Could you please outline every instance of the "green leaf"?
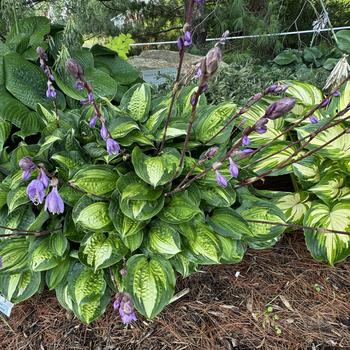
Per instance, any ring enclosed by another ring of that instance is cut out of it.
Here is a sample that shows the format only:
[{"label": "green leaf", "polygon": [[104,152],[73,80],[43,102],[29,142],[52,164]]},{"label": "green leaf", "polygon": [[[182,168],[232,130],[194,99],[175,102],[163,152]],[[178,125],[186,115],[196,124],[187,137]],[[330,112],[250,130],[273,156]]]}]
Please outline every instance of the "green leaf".
[{"label": "green leaf", "polygon": [[138,249],[141,245],[143,241],[144,237],[144,231],[142,230],[135,233],[132,235],[125,236],[122,240],[126,247],[132,252],[133,252]]},{"label": "green leaf", "polygon": [[155,253],[162,254],[164,257],[169,258],[175,255],[181,251],[181,240],[179,234],[174,227],[168,224],[164,223],[160,221],[155,221],[152,225],[149,230],[148,234],[149,244],[150,249]]},{"label": "green leaf", "polygon": [[311,155],[310,157],[305,158],[298,162],[293,163],[292,166],[294,173],[303,186],[307,188],[316,183],[320,180],[320,170],[323,159],[315,155]]},{"label": "green leaf", "polygon": [[128,135],[131,131],[136,130],[140,130],[139,126],[138,125],[132,118],[126,117],[119,117],[115,119],[112,119],[108,126],[108,129],[114,139],[119,139]]},{"label": "green leaf", "polygon": [[241,262],[244,256],[246,249],[246,245],[240,241],[228,237],[218,236],[222,249],[222,255],[220,261],[222,263],[237,263]]},{"label": "green leaf", "polygon": [[132,154],[132,162],[134,166],[135,170],[137,174],[140,178],[154,187],[165,184],[171,180],[176,174],[180,159],[180,154],[176,149],[170,148],[166,148],[160,156],[154,157],[150,157],[143,154],[139,147],[134,147]]},{"label": "green leaf", "polygon": [[0,267],[0,273],[5,274],[21,272],[28,268],[28,253],[29,243],[26,238],[20,237],[22,238],[13,238],[6,240],[0,241],[0,255],[2,258],[2,264]]},{"label": "green leaf", "polygon": [[48,271],[46,271],[45,277],[46,283],[49,289],[52,290],[56,288],[63,281],[65,281],[68,276],[68,273],[72,263],[73,259],[72,259],[68,257],[67,258],[59,262],[57,266],[52,269]]},{"label": "green leaf", "polygon": [[350,30],[341,30],[336,33],[337,41],[337,42],[339,49],[348,53],[350,53]]},{"label": "green leaf", "polygon": [[[315,230],[304,229],[306,243],[309,250],[314,258],[319,261],[326,261],[331,265],[344,260],[350,255],[350,237],[349,235],[315,231]],[[323,203],[314,202],[309,211],[305,214],[304,225],[307,226],[349,232],[350,228],[350,202],[339,202],[332,207],[329,207]]]},{"label": "green leaf", "polygon": [[282,52],[278,55],[277,55],[273,61],[275,63],[282,66],[290,64],[298,61],[298,57],[295,54],[295,53],[290,50],[287,50]]},{"label": "green leaf", "polygon": [[11,124],[0,119],[0,153],[3,149],[3,147],[7,139],[10,135],[11,129]]},{"label": "green leaf", "polygon": [[86,166],[77,172],[70,181],[71,185],[89,194],[100,196],[105,195],[110,193],[116,189],[116,183],[118,179],[118,173],[106,166],[92,165],[90,166]]},{"label": "green leaf", "polygon": [[44,237],[46,238],[36,240],[30,245],[29,250],[30,257],[29,258],[29,265],[32,271],[36,271],[37,272],[49,270],[58,265],[58,261],[56,256],[50,245],[50,237]]},{"label": "green leaf", "polygon": [[210,186],[204,185],[206,184],[199,183],[198,187],[200,192],[201,197],[205,202],[211,206],[216,207],[229,207],[233,205],[236,199],[236,193],[231,184],[229,183],[227,187],[225,188],[218,186],[215,181],[215,185]]},{"label": "green leaf", "polygon": [[285,92],[288,96],[296,98],[298,102],[304,105],[309,106],[313,106],[319,104],[323,99],[323,95],[322,90],[315,86],[309,83],[300,81],[292,80],[285,80],[284,83],[288,84],[288,90]]},{"label": "green leaf", "polygon": [[197,271],[197,264],[194,263],[188,256],[187,252],[182,252],[177,254],[169,260],[175,270],[182,275],[183,278],[189,277],[192,274]]},{"label": "green leaf", "polygon": [[150,109],[151,103],[151,90],[149,84],[136,84],[125,93],[121,101],[121,107],[129,111],[132,118],[137,121],[145,121],[148,117]]},{"label": "green leaf", "polygon": [[26,192],[27,186],[20,186],[22,187],[15,188],[8,192],[7,197],[7,204],[9,211],[9,213],[13,212],[16,208],[29,202],[29,199]]},{"label": "green leaf", "polygon": [[136,309],[147,318],[152,319],[169,303],[174,293],[175,281],[175,275],[171,265],[168,261],[160,257],[156,257],[149,259],[144,255],[133,255],[127,262],[126,266],[128,273],[125,279],[126,290],[131,296]]},{"label": "green leaf", "polygon": [[64,235],[63,232],[55,232],[50,235],[50,241],[49,243],[50,249],[56,256],[61,257],[62,257],[69,247],[69,243],[67,239]]},{"label": "green leaf", "polygon": [[239,240],[243,237],[248,237],[253,235],[249,228],[249,224],[244,220],[242,216],[237,213],[234,209],[230,208],[220,208],[213,211],[213,213],[208,222],[214,231],[220,235],[238,240]]},{"label": "green leaf", "polygon": [[[8,213],[4,207],[0,212],[0,219],[2,214],[6,215],[5,216],[5,220],[3,220],[3,226],[10,228],[16,229],[27,230],[30,225],[34,222],[35,216],[31,208],[26,206],[20,206],[12,212]],[[1,234],[11,234],[14,232],[9,229],[0,229]]]}]

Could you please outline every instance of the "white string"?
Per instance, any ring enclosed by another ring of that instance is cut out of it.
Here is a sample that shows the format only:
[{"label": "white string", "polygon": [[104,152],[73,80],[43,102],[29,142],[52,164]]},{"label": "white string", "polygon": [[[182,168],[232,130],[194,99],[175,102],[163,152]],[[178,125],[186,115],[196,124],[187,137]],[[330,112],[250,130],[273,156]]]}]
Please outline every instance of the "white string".
[{"label": "white string", "polygon": [[[315,30],[311,29],[311,30],[298,31],[279,33],[263,34],[257,35],[235,36],[231,37],[227,37],[226,40],[234,40],[247,39],[265,37],[283,36],[290,35],[304,34],[311,33],[315,33]],[[133,47],[138,46],[162,45],[171,44],[176,44],[177,42],[176,40],[174,41],[153,42],[147,43],[136,43],[129,45]],[[335,31],[346,29],[350,29],[350,26],[344,26],[342,27],[338,27],[322,29],[321,28],[320,32],[325,32],[334,30]],[[218,41],[221,39],[219,38],[210,38],[206,39],[207,42]]]}]

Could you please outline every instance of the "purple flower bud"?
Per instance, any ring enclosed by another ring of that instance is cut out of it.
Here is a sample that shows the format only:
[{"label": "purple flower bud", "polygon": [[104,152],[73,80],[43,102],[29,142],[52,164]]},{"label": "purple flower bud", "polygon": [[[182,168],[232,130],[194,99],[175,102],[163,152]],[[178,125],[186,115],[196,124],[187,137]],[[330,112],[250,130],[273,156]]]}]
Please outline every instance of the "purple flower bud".
[{"label": "purple flower bud", "polygon": [[328,106],[330,102],[330,98],[326,98],[325,101],[324,99],[320,105],[320,108],[324,108]]},{"label": "purple flower bud", "polygon": [[84,84],[81,80],[77,80],[75,84],[75,88],[78,90],[80,90],[80,91],[84,89]]},{"label": "purple flower bud", "polygon": [[258,93],[256,94],[250,98],[247,102],[247,105],[250,106],[254,104],[254,103],[258,101],[263,97],[263,93]]},{"label": "purple flower bud", "polygon": [[64,203],[61,197],[58,192],[57,187],[58,186],[53,186],[51,192],[47,195],[44,208],[46,210],[53,214],[60,214],[64,212]]},{"label": "purple flower bud", "polygon": [[309,119],[312,124],[317,124],[318,123],[318,119],[315,115],[311,115]]},{"label": "purple flower bud", "polygon": [[118,310],[122,321],[124,324],[128,324],[133,321],[136,321],[137,319],[136,315],[131,298],[131,296],[127,293],[118,293],[115,300],[113,304],[114,310],[116,311]]},{"label": "purple flower bud", "polygon": [[30,200],[36,205],[41,204],[43,201],[45,197],[45,190],[44,186],[42,182],[38,180],[32,180],[29,184],[27,188],[26,192]]},{"label": "purple flower bud", "polygon": [[260,134],[263,134],[267,132],[267,128],[266,124],[268,123],[268,119],[266,118],[262,118],[258,120],[255,125],[254,130]]},{"label": "purple flower bud", "polygon": [[191,46],[192,44],[192,36],[190,31],[186,31],[184,35],[184,46]]},{"label": "purple flower bud", "polygon": [[57,94],[55,89],[52,84],[50,80],[48,80],[47,85],[47,89],[46,94],[47,98],[55,98]]},{"label": "purple flower bud", "polygon": [[32,160],[30,157],[24,157],[19,161],[19,165],[22,170],[23,170],[22,179],[26,181],[27,180],[30,178],[32,172],[36,169],[36,165]]},{"label": "purple flower bud", "polygon": [[225,43],[229,34],[229,31],[228,30],[224,32],[221,37],[219,41],[219,44],[224,45],[225,45]]},{"label": "purple flower bud", "polygon": [[117,155],[119,154],[121,149],[119,143],[113,139],[109,137],[108,137],[106,141],[106,145],[107,151],[109,155],[113,155],[113,154]]},{"label": "purple flower bud", "polygon": [[289,86],[290,85],[284,84],[278,84],[278,85],[274,92],[277,94],[278,93],[282,93],[288,90]]},{"label": "purple flower bud", "polygon": [[337,97],[339,97],[341,95],[340,91],[336,90],[332,95],[332,96]]},{"label": "purple flower bud", "polygon": [[276,119],[289,112],[293,109],[297,101],[293,98],[287,97],[285,97],[276,102],[271,104],[268,108],[265,114],[265,117],[269,119]]},{"label": "purple flower bud", "polygon": [[219,147],[215,146],[210,148],[204,153],[204,158],[206,159],[210,159],[214,157],[217,153],[219,149]]},{"label": "purple flower bud", "polygon": [[77,79],[79,79],[84,73],[82,68],[77,60],[70,58],[72,59],[68,59],[65,66],[66,66],[67,71],[71,74]]},{"label": "purple flower bud", "polygon": [[195,0],[195,1],[199,6],[203,6],[205,4],[205,0]]},{"label": "purple flower bud", "polygon": [[248,135],[244,135],[242,138],[242,145],[244,146],[248,146],[250,143],[250,139]]},{"label": "purple flower bud", "polygon": [[103,121],[101,126],[100,133],[100,134],[102,138],[106,141],[109,136],[109,133],[107,128],[106,127],[104,122]]},{"label": "purple flower bud", "polygon": [[207,92],[209,88],[208,82],[207,84],[206,82],[202,85],[201,86],[203,92]]},{"label": "purple flower bud", "polygon": [[238,152],[239,156],[244,157],[251,154],[255,152],[253,149],[250,149],[249,148],[241,150]]},{"label": "purple flower bud", "polygon": [[228,183],[225,177],[217,170],[215,171],[216,175],[216,180],[219,186],[224,187],[224,188],[227,187]]},{"label": "purple flower bud", "polygon": [[39,57],[43,57],[45,54],[45,50],[41,47],[37,47],[36,51]]},{"label": "purple flower bud", "polygon": [[275,83],[274,84],[265,89],[265,93],[267,94],[270,93],[274,93],[278,85]]},{"label": "purple flower bud", "polygon": [[199,79],[203,74],[202,70],[199,65],[196,69],[196,71],[194,77],[195,79]]},{"label": "purple flower bud", "polygon": [[237,178],[239,173],[239,170],[237,164],[231,159],[233,158],[229,158],[229,169],[231,176]]},{"label": "purple flower bud", "polygon": [[178,50],[181,51],[183,50],[184,46],[184,42],[183,37],[179,37],[177,41]]},{"label": "purple flower bud", "polygon": [[96,115],[90,119],[89,125],[92,129],[93,128],[97,125],[96,124],[98,118]]},{"label": "purple flower bud", "polygon": [[44,186],[44,188],[47,188],[49,184],[49,179],[47,175],[46,174],[45,170],[42,168],[40,168],[38,177],[37,179],[42,182],[42,183]]},{"label": "purple flower bud", "polygon": [[193,93],[190,100],[191,105],[194,106],[196,105],[197,101],[196,97],[196,93]]},{"label": "purple flower bud", "polygon": [[91,90],[88,94],[88,101],[91,103],[95,102],[94,101],[94,95],[92,91]]},{"label": "purple flower bud", "polygon": [[222,53],[220,48],[216,46],[217,47],[212,48],[207,54],[205,58],[206,69],[206,73],[210,75],[213,75],[217,70],[219,66],[219,64],[222,58]]},{"label": "purple flower bud", "polygon": [[127,275],[127,269],[126,268],[122,268],[119,272],[120,272],[121,276],[124,277]]}]

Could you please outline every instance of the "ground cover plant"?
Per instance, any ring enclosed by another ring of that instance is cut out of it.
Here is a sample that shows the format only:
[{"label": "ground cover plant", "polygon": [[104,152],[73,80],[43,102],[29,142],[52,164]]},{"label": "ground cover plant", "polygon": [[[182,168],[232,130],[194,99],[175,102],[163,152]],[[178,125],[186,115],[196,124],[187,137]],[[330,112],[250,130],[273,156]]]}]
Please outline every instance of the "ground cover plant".
[{"label": "ground cover plant", "polygon": [[[287,228],[303,229],[308,248],[314,258],[332,265],[350,256],[350,228],[348,173],[349,152],[350,84],[346,75],[336,76],[326,94],[313,85],[298,81],[281,81],[253,94],[242,107],[228,101],[217,105],[207,103],[205,96],[209,81],[218,70],[227,31],[196,67],[194,76],[187,84],[180,75],[185,51],[192,44],[191,21],[193,10],[205,1],[190,1],[183,32],[178,41],[180,65],[173,91],[165,96],[155,95],[153,88],[139,79],[138,72],[109,49],[99,46],[89,49],[62,47],[62,32],[40,16],[20,21],[0,44],[0,115],[1,119],[0,196],[0,292],[16,304],[47,287],[56,292],[59,303],[87,324],[101,316],[112,300],[124,323],[136,320],[136,310],[151,320],[171,301],[175,291],[176,272],[186,278],[203,265],[241,262],[248,247],[258,249],[272,247],[280,239]],[[259,191],[253,186],[264,178],[293,174],[295,192]],[[346,71],[348,62],[342,61]]]}]

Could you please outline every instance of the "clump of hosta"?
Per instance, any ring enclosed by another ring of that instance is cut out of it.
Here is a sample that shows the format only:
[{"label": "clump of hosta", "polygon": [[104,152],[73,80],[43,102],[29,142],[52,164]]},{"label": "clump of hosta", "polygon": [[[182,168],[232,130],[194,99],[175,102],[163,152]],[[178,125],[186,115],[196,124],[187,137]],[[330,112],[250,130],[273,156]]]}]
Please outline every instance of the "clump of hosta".
[{"label": "clump of hosta", "polygon": [[[208,105],[205,98],[208,81],[219,68],[227,33],[219,40],[198,65],[189,85],[184,86],[180,73],[171,96],[154,97],[148,84],[134,80],[131,86],[125,88],[128,76],[123,75],[123,69],[117,72],[124,78],[116,84],[116,57],[105,56],[100,48],[75,52],[59,70],[52,69],[54,56],[40,49],[35,63],[43,69],[34,70],[43,83],[37,93],[36,109],[25,115],[40,117],[41,122],[34,132],[28,134],[28,124],[15,124],[25,107],[22,101],[34,105],[9,81],[5,81],[8,91],[2,95],[5,106],[11,106],[17,112],[1,123],[0,204],[0,293],[15,303],[21,302],[46,287],[55,291],[60,304],[84,322],[89,323],[101,316],[108,305],[112,306],[125,324],[135,321],[137,312],[150,319],[159,314],[171,301],[176,289],[176,278],[186,278],[204,265],[237,263],[242,260],[247,248],[260,249],[272,247],[282,236],[287,226],[304,230],[308,248],[316,259],[334,264],[350,255],[350,238],[343,233],[350,230],[347,199],[350,191],[342,177],[349,168],[348,160],[350,147],[346,122],[350,106],[342,97],[348,95],[349,83],[326,96],[316,88],[306,83],[287,81],[277,83],[260,92],[256,91],[246,105],[239,107],[232,103]],[[267,176],[276,176],[294,174],[299,189],[294,194],[275,191],[258,191],[253,185]],[[188,20],[179,39],[180,70],[185,50],[192,44],[191,27]],[[6,77],[14,77],[9,58],[4,56]],[[34,65],[26,61],[26,68],[17,68],[23,76]],[[192,6],[201,6],[205,1],[193,1]],[[321,179],[320,172],[331,175]],[[336,186],[331,186],[334,179],[338,181]]]}]

